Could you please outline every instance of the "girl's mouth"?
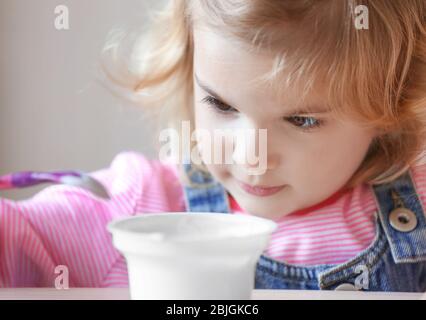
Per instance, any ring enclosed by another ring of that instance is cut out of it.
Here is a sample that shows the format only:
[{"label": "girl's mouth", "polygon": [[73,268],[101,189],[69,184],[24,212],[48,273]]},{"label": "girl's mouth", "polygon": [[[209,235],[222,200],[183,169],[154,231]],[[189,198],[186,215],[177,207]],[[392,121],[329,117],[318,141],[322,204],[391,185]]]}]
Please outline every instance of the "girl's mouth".
[{"label": "girl's mouth", "polygon": [[238,183],[243,190],[250,194],[263,197],[264,196],[268,196],[276,193],[283,189],[286,185],[269,187],[265,186],[253,186],[245,183],[241,181],[237,180]]}]

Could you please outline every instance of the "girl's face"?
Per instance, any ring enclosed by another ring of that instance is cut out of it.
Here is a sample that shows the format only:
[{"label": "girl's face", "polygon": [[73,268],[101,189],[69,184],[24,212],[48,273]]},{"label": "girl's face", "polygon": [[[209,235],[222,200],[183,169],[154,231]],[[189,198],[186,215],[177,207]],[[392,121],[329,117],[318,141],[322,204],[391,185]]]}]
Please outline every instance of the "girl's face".
[{"label": "girl's face", "polygon": [[[232,195],[243,209],[254,215],[275,220],[292,212],[318,204],[340,190],[351,177],[363,160],[375,133],[349,121],[340,121],[332,118],[330,113],[326,111],[326,102],[321,92],[311,93],[305,100],[302,107],[310,107],[310,114],[294,109],[300,95],[296,90],[286,91],[283,99],[278,99],[272,88],[262,84],[249,83],[271,69],[273,61],[271,56],[249,52],[234,42],[206,29],[194,28],[194,107],[195,129],[207,129],[213,135],[214,130],[227,129],[267,129],[267,167],[263,174],[257,175],[249,174],[248,170],[254,166],[239,164],[205,164],[211,173]],[[281,187],[274,189],[255,189],[247,190],[241,182],[252,186]],[[236,140],[233,148],[240,151],[234,154],[244,154],[240,149],[246,147],[241,140]],[[201,144],[201,150],[212,147]],[[255,143],[246,148],[255,148]]]}]

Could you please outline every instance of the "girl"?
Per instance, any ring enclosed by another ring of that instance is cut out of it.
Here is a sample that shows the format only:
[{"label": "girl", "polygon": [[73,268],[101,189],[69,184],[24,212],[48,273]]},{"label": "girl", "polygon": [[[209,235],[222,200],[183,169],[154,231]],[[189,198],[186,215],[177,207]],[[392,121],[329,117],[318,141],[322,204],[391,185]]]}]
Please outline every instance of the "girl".
[{"label": "girl", "polygon": [[[155,22],[126,72],[125,77],[114,75],[116,83],[132,87],[145,106],[151,104],[168,116],[168,127],[179,127],[183,120],[189,120],[194,130],[267,129],[267,170],[258,176],[249,174],[252,164],[211,164],[207,159],[207,151],[213,147],[204,140],[197,143],[204,162],[179,165],[148,159],[134,152],[124,152],[116,156],[109,168],[91,174],[107,187],[113,199],[102,201],[83,190],[65,186],[49,187],[28,200],[15,202],[0,198],[0,286],[54,286],[57,265],[65,265],[69,271],[69,285],[75,287],[128,286],[125,260],[113,247],[105,225],[113,219],[148,212],[179,211],[251,214],[274,220],[279,226],[257,266],[255,284],[259,288],[366,290],[377,291],[426,291],[426,165],[421,162],[426,126],[426,5],[424,0],[389,1],[381,0],[362,1],[352,0],[297,1],[287,0],[171,0],[155,18]],[[257,144],[245,145],[236,140],[232,147],[236,159]]]}]

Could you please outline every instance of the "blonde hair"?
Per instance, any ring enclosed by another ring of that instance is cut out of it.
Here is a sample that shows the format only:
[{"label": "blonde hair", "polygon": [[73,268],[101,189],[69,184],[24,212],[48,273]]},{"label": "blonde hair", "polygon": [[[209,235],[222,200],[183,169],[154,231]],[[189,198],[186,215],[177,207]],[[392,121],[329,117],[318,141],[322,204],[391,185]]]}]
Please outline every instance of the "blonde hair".
[{"label": "blonde hair", "polygon": [[[139,97],[142,105],[151,106],[153,110],[165,110],[167,125],[178,129],[182,120],[193,120],[193,45],[192,26],[199,20],[222,33],[257,50],[267,50],[273,53],[275,58],[274,69],[263,78],[280,93],[297,84],[302,85],[305,94],[319,83],[327,83],[329,107],[336,117],[349,117],[368,127],[375,127],[380,133],[373,141],[363,161],[345,187],[352,187],[361,183],[376,184],[386,183],[400,176],[414,164],[425,149],[426,122],[426,4],[424,0],[391,1],[387,0],[177,0],[167,1],[166,6],[153,14],[151,28],[143,34],[137,50],[136,63],[127,65],[121,77],[106,70],[115,83],[130,89],[132,94]],[[355,25],[355,7],[362,4],[368,8],[369,26],[368,30],[358,30]],[[117,42],[117,46],[109,46],[107,52],[112,52],[118,62],[116,51],[121,44]],[[202,15],[194,16],[195,7]]]}]

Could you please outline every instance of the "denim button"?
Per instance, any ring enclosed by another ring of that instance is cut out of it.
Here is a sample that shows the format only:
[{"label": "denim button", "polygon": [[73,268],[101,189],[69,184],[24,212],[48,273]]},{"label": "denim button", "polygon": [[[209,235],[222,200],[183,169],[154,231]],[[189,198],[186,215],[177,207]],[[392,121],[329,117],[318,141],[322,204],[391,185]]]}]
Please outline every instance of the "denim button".
[{"label": "denim button", "polygon": [[357,291],[356,287],[353,284],[349,283],[344,283],[342,284],[341,284],[334,289],[334,290],[339,291]]},{"label": "denim button", "polygon": [[417,225],[417,218],[415,214],[410,210],[406,208],[396,208],[390,213],[389,217],[390,223],[393,228],[398,231],[405,232],[409,232],[413,230]]}]

